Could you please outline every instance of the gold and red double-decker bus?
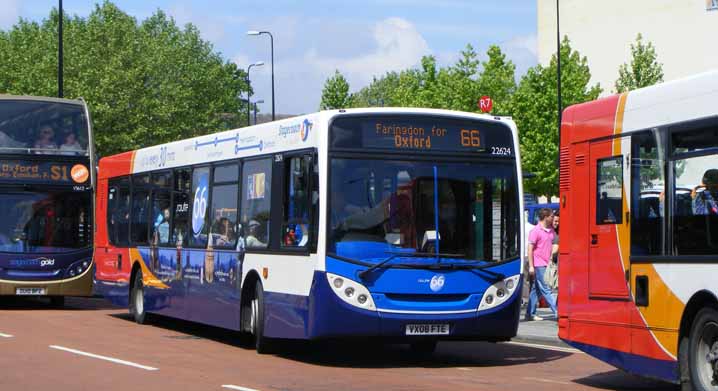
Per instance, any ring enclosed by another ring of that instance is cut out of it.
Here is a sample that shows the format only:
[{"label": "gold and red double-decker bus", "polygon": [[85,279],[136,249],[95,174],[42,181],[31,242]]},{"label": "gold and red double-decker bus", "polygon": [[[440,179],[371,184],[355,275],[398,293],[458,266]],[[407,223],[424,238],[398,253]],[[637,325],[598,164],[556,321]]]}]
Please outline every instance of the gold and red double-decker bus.
[{"label": "gold and red double-decker bus", "polygon": [[93,187],[94,180],[92,136],[88,110],[85,101],[38,97],[0,95],[0,295],[26,295],[50,297],[54,305],[63,305],[65,296],[86,296],[92,294],[92,255]]},{"label": "gold and red double-decker bus", "polygon": [[565,110],[562,125],[560,179],[562,228],[560,257],[559,336],[568,343],[615,366],[632,373],[691,386],[696,390],[715,390],[718,379],[718,203],[718,72],[714,71],[685,79],[662,84],[570,107]]}]

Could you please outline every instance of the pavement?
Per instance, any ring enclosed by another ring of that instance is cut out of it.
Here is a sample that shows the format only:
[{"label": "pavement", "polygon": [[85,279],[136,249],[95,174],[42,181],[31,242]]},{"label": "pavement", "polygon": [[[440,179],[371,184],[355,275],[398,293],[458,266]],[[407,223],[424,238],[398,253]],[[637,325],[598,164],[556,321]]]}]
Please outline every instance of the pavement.
[{"label": "pavement", "polygon": [[568,345],[561,341],[558,337],[558,330],[557,319],[549,308],[539,308],[536,314],[545,320],[526,321],[524,318],[525,312],[525,307],[522,307],[521,318],[517,336],[512,340],[519,342],[527,342],[560,347],[568,347]]}]

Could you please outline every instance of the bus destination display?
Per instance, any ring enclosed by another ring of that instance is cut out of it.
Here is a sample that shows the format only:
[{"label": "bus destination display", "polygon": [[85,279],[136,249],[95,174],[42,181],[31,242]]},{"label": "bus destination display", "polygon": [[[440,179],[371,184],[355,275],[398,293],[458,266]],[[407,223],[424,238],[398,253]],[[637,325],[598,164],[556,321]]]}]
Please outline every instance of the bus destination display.
[{"label": "bus destination display", "polygon": [[7,182],[45,184],[83,184],[89,180],[89,172],[86,166],[82,164],[65,163],[33,162],[9,160],[0,160],[0,181]]},{"label": "bus destination display", "polygon": [[332,126],[332,148],[357,148],[402,151],[449,152],[486,154],[512,156],[513,152],[511,147],[513,142],[510,129],[504,124],[487,121],[458,119],[428,116],[378,116],[369,118],[363,117],[351,117],[336,119]]}]

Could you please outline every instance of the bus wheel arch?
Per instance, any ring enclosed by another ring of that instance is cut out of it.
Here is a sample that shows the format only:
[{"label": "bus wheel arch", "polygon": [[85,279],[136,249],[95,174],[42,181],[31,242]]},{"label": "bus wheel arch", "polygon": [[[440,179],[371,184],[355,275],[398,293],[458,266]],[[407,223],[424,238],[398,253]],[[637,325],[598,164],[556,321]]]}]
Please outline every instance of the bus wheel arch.
[{"label": "bus wheel arch", "polygon": [[253,336],[256,351],[260,354],[270,353],[272,349],[272,341],[264,335],[265,325],[265,302],[263,285],[257,272],[253,270],[248,275],[242,290],[242,315],[247,315],[242,317],[242,322],[243,330],[249,331]]},{"label": "bus wheel arch", "polygon": [[681,319],[679,333],[678,344],[679,380],[683,391],[695,390],[692,383],[691,367],[690,363],[691,357],[691,333],[694,327],[694,323],[701,310],[705,308],[711,308],[718,311],[718,299],[713,293],[704,290],[696,293],[687,303]]}]

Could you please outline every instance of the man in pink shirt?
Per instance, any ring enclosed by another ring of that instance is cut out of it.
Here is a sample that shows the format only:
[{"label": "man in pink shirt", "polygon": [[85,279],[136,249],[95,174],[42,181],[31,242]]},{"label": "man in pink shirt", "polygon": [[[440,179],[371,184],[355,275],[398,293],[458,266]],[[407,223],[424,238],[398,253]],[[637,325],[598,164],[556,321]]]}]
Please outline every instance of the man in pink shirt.
[{"label": "man in pink shirt", "polygon": [[555,234],[553,227],[553,221],[554,217],[552,209],[544,208],[539,211],[539,222],[534,229],[530,232],[528,242],[528,251],[530,290],[529,301],[527,307],[526,320],[543,320],[536,313],[539,292],[543,296],[551,308],[555,315],[557,315],[557,309],[555,300],[551,293],[551,289],[546,284],[544,280],[544,274],[547,266],[552,260],[552,250]]}]

